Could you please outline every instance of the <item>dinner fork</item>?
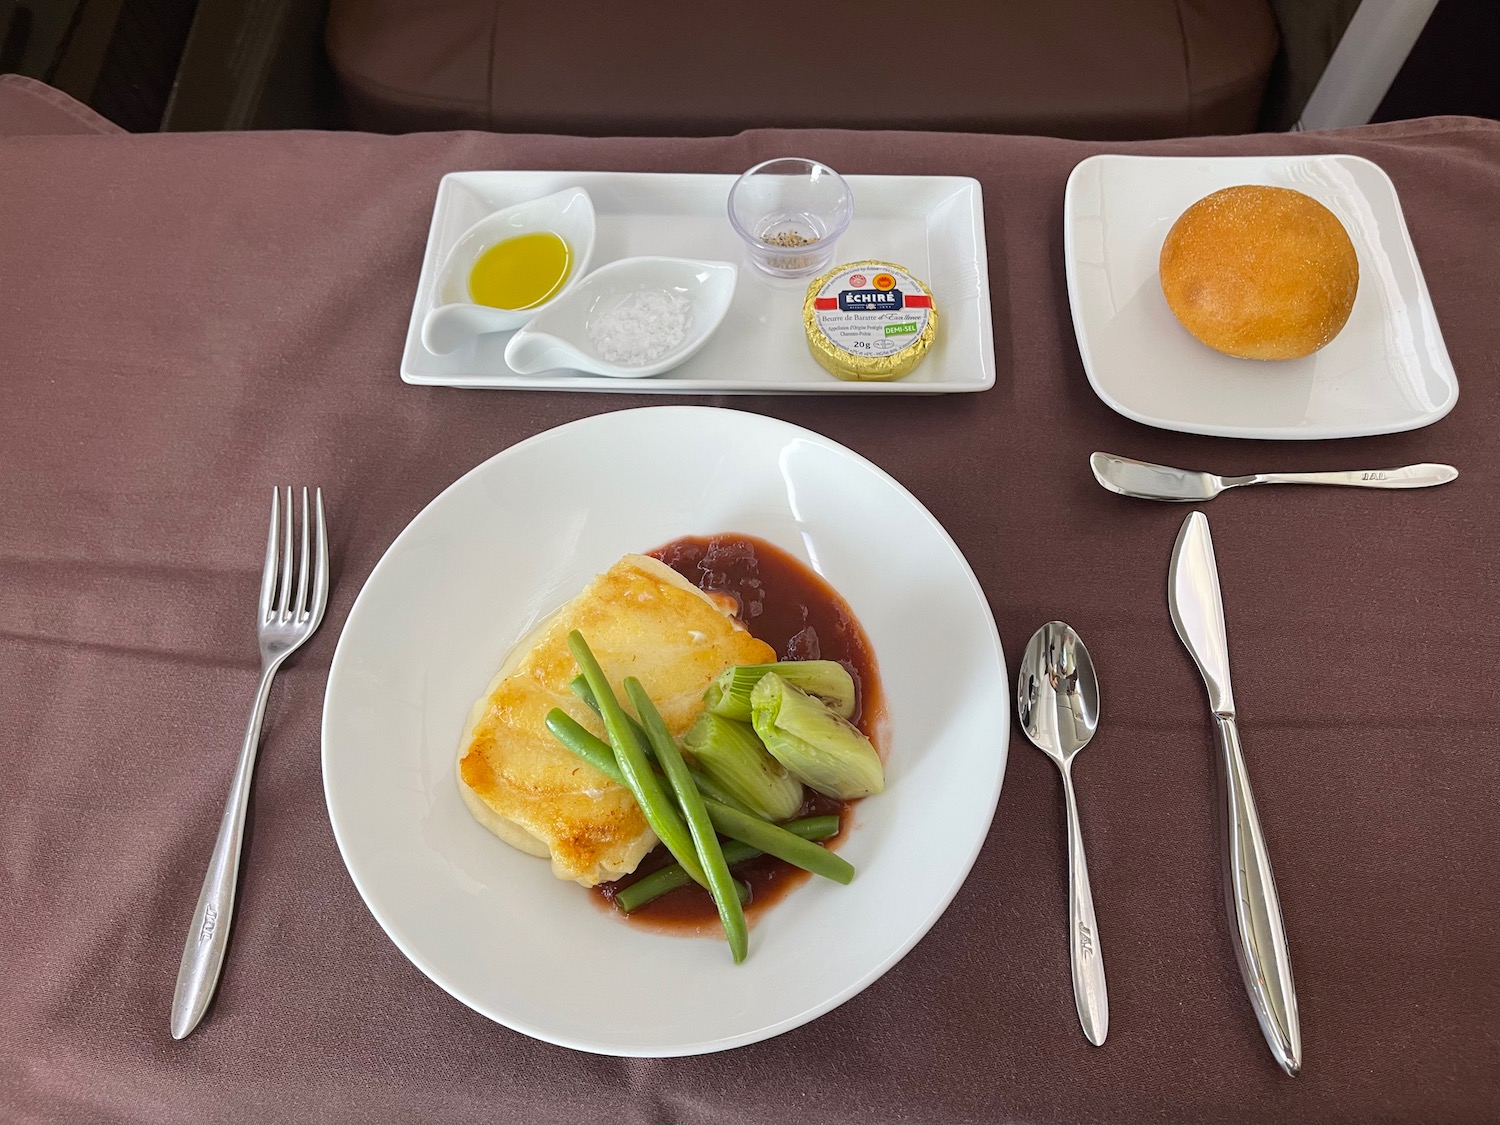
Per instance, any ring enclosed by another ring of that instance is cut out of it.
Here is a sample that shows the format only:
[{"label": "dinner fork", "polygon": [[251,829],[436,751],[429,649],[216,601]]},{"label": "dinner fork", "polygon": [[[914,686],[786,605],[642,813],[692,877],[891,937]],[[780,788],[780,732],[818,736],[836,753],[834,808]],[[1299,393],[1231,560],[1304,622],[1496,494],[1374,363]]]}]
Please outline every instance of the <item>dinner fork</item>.
[{"label": "dinner fork", "polygon": [[309,496],[306,486],[301,490],[299,556],[295,582],[293,571],[294,510],[292,488],[286,488],[284,519],[279,488],[273,491],[271,517],[258,606],[258,636],[262,668],[255,699],[216,840],[185,944],[172,1003],[171,1032],[173,1039],[182,1039],[197,1027],[214,993],[226,950],[233,912],[245,818],[257,748],[272,679],[282,662],[315,632],[325,612],[329,580],[329,563],[323,501],[320,488],[315,491],[315,535],[309,516]]}]

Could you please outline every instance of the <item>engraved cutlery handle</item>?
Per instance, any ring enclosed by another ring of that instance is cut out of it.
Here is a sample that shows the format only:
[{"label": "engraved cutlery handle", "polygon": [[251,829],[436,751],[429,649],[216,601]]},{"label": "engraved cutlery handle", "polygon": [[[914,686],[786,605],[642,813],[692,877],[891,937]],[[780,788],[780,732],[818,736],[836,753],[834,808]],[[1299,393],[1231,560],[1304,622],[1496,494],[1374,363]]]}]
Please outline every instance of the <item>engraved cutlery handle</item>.
[{"label": "engraved cutlery handle", "polygon": [[1069,877],[1069,944],[1075,1002],[1080,1023],[1089,1042],[1096,1046],[1102,1045],[1108,1033],[1109,1014],[1107,989],[1097,923],[1070,771],[1062,771],[1066,809]]},{"label": "engraved cutlery handle", "polygon": [[1295,1076],[1301,1067],[1302,1055],[1297,1003],[1287,942],[1268,852],[1256,810],[1233,716],[1215,715],[1223,779],[1226,836],[1225,858],[1225,891],[1229,915],[1235,929],[1235,952],[1257,1020],[1278,1064],[1288,1075]]},{"label": "engraved cutlery handle", "polygon": [[275,659],[263,667],[254,705],[208,867],[187,934],[174,993],[171,1012],[171,1032],[173,1039],[182,1039],[197,1026],[213,996],[226,951],[233,914],[245,819],[258,743],[271,683],[280,661]]},{"label": "engraved cutlery handle", "polygon": [[1307,473],[1274,473],[1256,474],[1245,483],[1264,484],[1311,484],[1386,489],[1407,489],[1431,487],[1451,482],[1458,474],[1456,469],[1448,465],[1425,463],[1389,469],[1315,472]]}]

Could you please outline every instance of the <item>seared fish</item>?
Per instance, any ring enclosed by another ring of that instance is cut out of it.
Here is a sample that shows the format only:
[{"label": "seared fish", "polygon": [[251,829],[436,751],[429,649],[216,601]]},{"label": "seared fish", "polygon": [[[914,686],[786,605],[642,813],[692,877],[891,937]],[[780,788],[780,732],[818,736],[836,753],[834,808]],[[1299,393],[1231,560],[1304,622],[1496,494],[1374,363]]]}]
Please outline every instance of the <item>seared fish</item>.
[{"label": "seared fish", "polygon": [[475,818],[500,839],[529,854],[550,858],[554,875],[589,886],[630,873],[657,841],[630,793],[561,747],[543,724],[546,713],[558,706],[603,738],[603,725],[567,686],[579,671],[565,640],[572,629],[581,631],[622,701],[625,676],[639,678],[675,737],[681,737],[701,712],[703,690],[726,666],[776,660],[772,647],[752,637],[732,616],[735,606],[722,604],[655,559],[628,554],[518,644],[470,713],[459,747],[459,789]]}]

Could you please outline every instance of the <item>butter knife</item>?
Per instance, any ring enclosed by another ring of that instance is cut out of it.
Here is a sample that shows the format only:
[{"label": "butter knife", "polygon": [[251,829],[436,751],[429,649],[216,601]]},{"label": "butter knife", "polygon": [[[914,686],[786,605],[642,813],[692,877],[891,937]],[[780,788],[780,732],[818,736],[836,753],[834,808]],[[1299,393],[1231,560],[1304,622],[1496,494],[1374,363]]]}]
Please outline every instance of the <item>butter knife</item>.
[{"label": "butter knife", "polygon": [[1259,821],[1238,734],[1218,573],[1207,517],[1196,511],[1187,517],[1176,540],[1169,573],[1168,600],[1175,629],[1203,675],[1215,724],[1224,797],[1225,848],[1224,857],[1225,892],[1230,919],[1236,929],[1235,952],[1249,997],[1264,1036],[1278,1064],[1291,1077],[1300,1071],[1302,1056],[1298,1012],[1287,942],[1266,843]]},{"label": "butter knife", "polygon": [[1142,499],[1177,502],[1201,502],[1210,500],[1226,489],[1259,484],[1310,484],[1382,489],[1410,489],[1432,487],[1453,481],[1459,474],[1453,466],[1427,463],[1386,469],[1285,473],[1267,473],[1225,477],[1205,472],[1160,465],[1102,452],[1094,452],[1089,464],[1098,483],[1110,492]]}]

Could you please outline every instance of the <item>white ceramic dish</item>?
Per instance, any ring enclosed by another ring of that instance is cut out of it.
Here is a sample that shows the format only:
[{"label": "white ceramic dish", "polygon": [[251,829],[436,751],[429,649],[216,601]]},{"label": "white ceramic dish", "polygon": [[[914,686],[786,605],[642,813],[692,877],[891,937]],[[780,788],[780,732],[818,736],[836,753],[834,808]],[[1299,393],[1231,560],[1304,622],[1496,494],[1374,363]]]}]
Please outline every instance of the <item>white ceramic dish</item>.
[{"label": "white ceramic dish", "polygon": [[595,264],[646,255],[744,262],[745,248],[727,218],[727,196],[736,176],[718,175],[588,172],[475,171],[450,173],[440,182],[400,370],[402,380],[415,385],[682,394],[790,393],[893,394],[981,391],[994,385],[995,365],[982,203],[978,182],[961,177],[849,176],[856,216],[838,242],[839,261],[877,258],[903,264],[932,287],[941,321],[938,337],[924,362],[908,377],[890,382],[843,382],[826,373],[810,356],[801,316],[806,280],[783,281],[745,267],[726,318],[708,345],[681,366],[651,379],[627,381],[578,373],[517,374],[504,362],[505,335],[484,337],[450,355],[434,356],[421,343],[420,320],[431,303],[437,268],[464,230],[489,211],[574,186],[588,190],[596,212]]},{"label": "white ceramic dish", "polygon": [[[515,331],[570,292],[587,273],[593,252],[596,224],[592,201],[585,190],[574,187],[497,210],[476,220],[443,256],[431,294],[420,319],[420,344],[433,356],[454,353],[480,334]],[[546,300],[525,309],[503,309],[474,303],[469,294],[469,276],[478,258],[486,250],[504,240],[545,230],[563,238],[572,253],[570,272],[563,285]]]},{"label": "white ceramic dish", "polygon": [[[657,257],[637,257],[611,262],[581,280],[572,291],[550,303],[531,323],[512,334],[504,352],[507,365],[521,375],[564,369],[614,378],[635,379],[658,375],[685,363],[705,345],[723,321],[736,289],[738,269],[733,263]],[[591,335],[591,325],[634,293],[652,290],[670,292],[688,303],[688,320],[682,342],[651,363],[627,366],[612,362],[600,355]]]},{"label": "white ceramic dish", "polygon": [[[1080,161],[1069,177],[1064,204],[1065,262],[1075,332],[1088,380],[1104,403],[1137,422],[1183,432],[1259,439],[1326,439],[1418,429],[1443,417],[1454,405],[1459,389],[1393,184],[1378,165],[1351,155],[1211,158],[1102,155]],[[1267,362],[1232,358],[1206,347],[1183,330],[1162,296],[1158,272],[1159,250],[1170,227],[1189,205],[1215,190],[1248,182],[1301,190],[1329,207],[1348,229],[1359,259],[1361,285],[1349,320],[1338,336],[1320,351],[1304,359]]]},{"label": "white ceramic dish", "polygon": [[[1003,777],[1009,734],[1009,676],[986,598],[952,539],[908,492],[875,466],[825,437],[763,416],[721,409],[666,407],[601,414],[546,432],[495,456],[454,483],[411,521],[374,569],[350,612],[330,669],[323,721],[323,779],[332,826],[349,872],[377,921],[418,968],[464,1004],[520,1032],[573,1048],[615,1055],[670,1056],[722,1050],[777,1035],[826,1012],[876,980],[921,938],[957,892],[987,835]],[[621,921],[577,885],[554,879],[548,864],[507,847],[473,821],[457,791],[453,765],[464,718],[515,640],[625,552],[652,548],[683,535],[728,531],[758,534],[807,561],[841,593],[867,630],[880,668],[889,717],[886,791],[856,806],[854,826],[839,850],[859,871],[848,887],[812,879],[767,913],[752,931],[748,960],[735,967],[722,942],[649,933]]]}]

